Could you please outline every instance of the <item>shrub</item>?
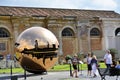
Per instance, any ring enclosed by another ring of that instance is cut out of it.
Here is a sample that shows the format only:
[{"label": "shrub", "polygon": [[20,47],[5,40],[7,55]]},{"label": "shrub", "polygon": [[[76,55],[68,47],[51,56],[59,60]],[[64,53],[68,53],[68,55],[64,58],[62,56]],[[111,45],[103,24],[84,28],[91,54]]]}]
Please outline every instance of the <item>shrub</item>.
[{"label": "shrub", "polygon": [[70,59],[71,59],[73,58],[69,55],[68,54],[65,58],[66,62]]},{"label": "shrub", "polygon": [[111,48],[109,49],[111,54],[113,58],[114,61],[115,58],[115,54],[118,54],[118,50],[114,48]]}]

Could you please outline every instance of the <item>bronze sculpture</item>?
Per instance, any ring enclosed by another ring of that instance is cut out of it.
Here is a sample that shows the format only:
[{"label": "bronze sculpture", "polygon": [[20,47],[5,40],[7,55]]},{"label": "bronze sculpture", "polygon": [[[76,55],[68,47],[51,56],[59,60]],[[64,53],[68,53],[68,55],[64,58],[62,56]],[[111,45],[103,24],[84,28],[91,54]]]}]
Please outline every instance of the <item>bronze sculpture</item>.
[{"label": "bronze sculpture", "polygon": [[42,27],[33,27],[29,28],[22,32],[17,39],[15,44],[16,48],[16,58],[19,62],[22,67],[29,72],[34,73],[41,73],[45,72],[52,67],[53,67],[57,60],[57,56],[59,45],[58,41],[54,34],[50,31]]}]

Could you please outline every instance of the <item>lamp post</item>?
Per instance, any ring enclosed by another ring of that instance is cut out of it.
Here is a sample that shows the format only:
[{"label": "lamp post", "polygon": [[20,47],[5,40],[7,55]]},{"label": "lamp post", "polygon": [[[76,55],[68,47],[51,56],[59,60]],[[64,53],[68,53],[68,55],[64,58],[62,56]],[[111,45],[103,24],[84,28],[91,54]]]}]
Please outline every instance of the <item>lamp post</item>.
[{"label": "lamp post", "polygon": [[12,61],[11,63],[10,70],[11,74],[10,72],[11,78],[11,80],[12,80]]},{"label": "lamp post", "polygon": [[79,62],[81,66],[80,69],[81,67],[80,71],[81,69],[81,76],[82,74],[82,66],[83,62],[81,61],[79,61]]},{"label": "lamp post", "polygon": [[[26,80],[26,70],[24,70],[24,80]],[[26,67],[25,66],[25,68],[26,68]]]},{"label": "lamp post", "polygon": [[70,68],[70,76],[72,76],[72,62],[70,58],[68,61]]},{"label": "lamp post", "polygon": [[79,61],[78,64],[78,73],[80,71],[79,66]]}]

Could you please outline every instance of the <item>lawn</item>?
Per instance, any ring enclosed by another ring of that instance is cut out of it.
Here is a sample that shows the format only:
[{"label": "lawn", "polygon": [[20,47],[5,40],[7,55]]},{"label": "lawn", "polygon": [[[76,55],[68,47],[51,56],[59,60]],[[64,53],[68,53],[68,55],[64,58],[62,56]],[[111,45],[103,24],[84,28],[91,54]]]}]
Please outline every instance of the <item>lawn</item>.
[{"label": "lawn", "polygon": [[[52,68],[49,70],[47,71],[66,71],[70,70],[70,65],[69,64],[65,64],[63,65],[56,65]],[[12,72],[15,73],[23,73],[25,71],[21,68],[12,68]],[[5,73],[11,73],[11,69],[0,69],[0,74]],[[82,67],[82,70],[86,70],[87,69],[87,65],[85,64],[81,64],[83,65],[79,64],[79,69],[81,70]],[[106,68],[105,67],[104,63],[100,63],[100,67],[102,68]]]},{"label": "lawn", "polygon": [[[56,65],[51,69],[48,71],[65,71],[70,70],[70,65],[69,64],[66,64],[62,65]],[[82,70],[87,70],[87,65],[85,64],[81,64],[83,65],[79,64],[79,69],[81,70],[82,67]],[[103,68],[105,68],[105,64],[104,63],[100,63],[100,67]],[[72,69],[73,69],[73,68],[72,67]]]},{"label": "lawn", "polygon": [[5,73],[3,74],[7,73],[11,73],[11,69],[13,73],[23,73],[25,71],[21,68],[11,68],[13,69],[8,68],[6,69],[0,69],[0,74]]}]

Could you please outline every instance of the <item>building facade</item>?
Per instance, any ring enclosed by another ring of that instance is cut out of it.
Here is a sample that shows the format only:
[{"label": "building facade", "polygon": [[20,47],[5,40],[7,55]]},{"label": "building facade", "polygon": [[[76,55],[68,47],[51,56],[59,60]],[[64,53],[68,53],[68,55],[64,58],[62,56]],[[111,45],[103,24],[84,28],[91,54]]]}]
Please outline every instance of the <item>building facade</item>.
[{"label": "building facade", "polygon": [[38,26],[46,28],[53,32],[54,34],[57,38],[60,44],[59,50],[59,54],[57,55],[64,57],[67,55],[72,55],[74,54],[83,52],[85,54],[90,51],[100,51],[105,50],[110,48],[114,48],[118,50],[120,50],[120,14],[117,13],[113,11],[93,10],[89,10],[69,9],[64,9],[46,8],[42,8],[22,7],[16,7],[0,6],[0,54],[4,55],[5,56],[8,54],[12,54],[12,56],[15,52],[15,43],[17,38],[21,32],[28,28]]}]

